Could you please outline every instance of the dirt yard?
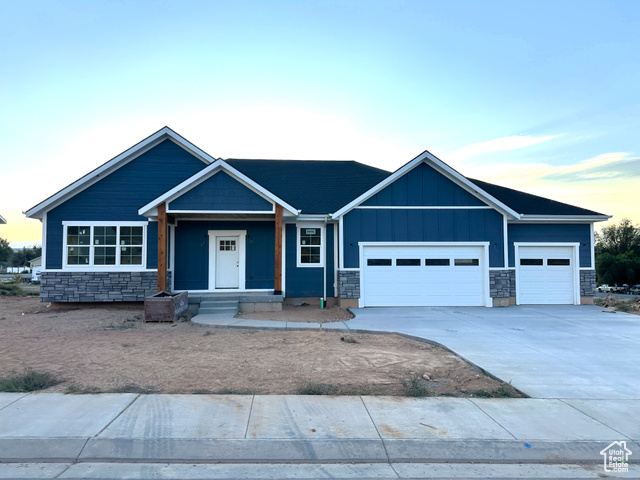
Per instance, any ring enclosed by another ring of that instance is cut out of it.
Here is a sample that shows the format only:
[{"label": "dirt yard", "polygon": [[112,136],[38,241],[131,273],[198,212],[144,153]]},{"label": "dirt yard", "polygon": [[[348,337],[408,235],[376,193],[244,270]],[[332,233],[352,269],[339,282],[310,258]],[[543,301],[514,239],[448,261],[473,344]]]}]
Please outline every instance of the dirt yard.
[{"label": "dirt yard", "polygon": [[0,297],[0,378],[28,369],[53,373],[64,381],[46,391],[72,392],[147,391],[167,393],[239,393],[281,394],[300,393],[304,384],[329,384],[339,387],[337,393],[390,395],[407,393],[406,385],[426,387],[434,394],[467,395],[478,390],[493,392],[504,386],[445,349],[394,335],[369,335],[328,332],[267,331],[203,328],[184,322],[169,324],[143,323],[141,308],[54,308],[41,303],[37,297]]}]

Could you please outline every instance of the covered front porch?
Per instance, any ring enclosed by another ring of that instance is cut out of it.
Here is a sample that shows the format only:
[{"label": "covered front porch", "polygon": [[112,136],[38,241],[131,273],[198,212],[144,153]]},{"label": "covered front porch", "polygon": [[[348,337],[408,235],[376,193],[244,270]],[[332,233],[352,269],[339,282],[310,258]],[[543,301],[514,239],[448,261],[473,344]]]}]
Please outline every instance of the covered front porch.
[{"label": "covered front porch", "polygon": [[276,205],[273,213],[249,214],[228,214],[208,213],[198,214],[172,213],[162,206],[158,207],[158,260],[158,291],[188,291],[195,296],[209,293],[226,294],[270,294],[281,295],[283,290],[283,211],[281,205]]}]

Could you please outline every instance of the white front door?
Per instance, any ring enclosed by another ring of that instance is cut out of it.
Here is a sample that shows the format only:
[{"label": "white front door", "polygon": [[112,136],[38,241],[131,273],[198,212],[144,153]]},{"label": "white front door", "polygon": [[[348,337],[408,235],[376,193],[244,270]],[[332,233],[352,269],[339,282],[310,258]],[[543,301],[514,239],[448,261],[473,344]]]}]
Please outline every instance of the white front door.
[{"label": "white front door", "polygon": [[216,237],[215,272],[215,284],[216,288],[239,288],[239,272],[240,268],[239,255],[239,236],[229,236],[227,237]]}]

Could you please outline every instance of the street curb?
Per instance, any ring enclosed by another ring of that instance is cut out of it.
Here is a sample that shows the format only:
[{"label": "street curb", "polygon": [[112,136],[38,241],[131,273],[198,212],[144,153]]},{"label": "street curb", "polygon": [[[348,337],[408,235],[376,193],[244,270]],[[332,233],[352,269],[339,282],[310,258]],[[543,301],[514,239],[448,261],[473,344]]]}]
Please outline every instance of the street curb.
[{"label": "street curb", "polygon": [[[608,445],[611,441],[536,441],[502,440],[364,439],[293,440],[273,439],[138,439],[120,438],[110,439],[92,438],[62,439],[58,438],[36,439],[0,439],[0,463],[11,462],[118,462],[127,463],[131,462],[176,463],[184,462],[207,463],[284,463],[288,462],[317,463],[459,463],[488,462],[511,463],[592,463],[601,461],[600,451]],[[634,448],[640,448],[640,443],[627,441]]]},{"label": "street curb", "polygon": [[31,462],[35,461],[40,462],[74,462],[79,456],[83,448],[89,438],[3,438],[0,441],[0,463],[5,462]]}]

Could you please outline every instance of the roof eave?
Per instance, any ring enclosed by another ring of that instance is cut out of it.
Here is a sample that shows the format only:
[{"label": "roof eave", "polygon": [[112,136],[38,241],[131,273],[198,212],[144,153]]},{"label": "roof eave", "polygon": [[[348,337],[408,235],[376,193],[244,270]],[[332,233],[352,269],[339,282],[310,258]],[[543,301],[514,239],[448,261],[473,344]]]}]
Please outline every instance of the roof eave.
[{"label": "roof eave", "polygon": [[105,163],[25,212],[26,217],[42,219],[43,213],[54,208],[82,191],[152,148],[168,138],[207,164],[213,163],[215,159],[178,134],[168,127],[164,127],[153,134]]},{"label": "roof eave", "polygon": [[552,215],[530,214],[524,214],[517,220],[514,221],[518,223],[536,223],[540,222],[551,223],[589,223],[606,221],[613,217],[611,215],[599,214],[571,215]]}]

